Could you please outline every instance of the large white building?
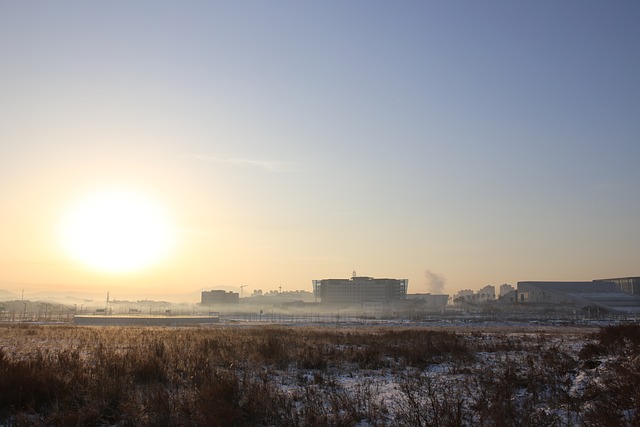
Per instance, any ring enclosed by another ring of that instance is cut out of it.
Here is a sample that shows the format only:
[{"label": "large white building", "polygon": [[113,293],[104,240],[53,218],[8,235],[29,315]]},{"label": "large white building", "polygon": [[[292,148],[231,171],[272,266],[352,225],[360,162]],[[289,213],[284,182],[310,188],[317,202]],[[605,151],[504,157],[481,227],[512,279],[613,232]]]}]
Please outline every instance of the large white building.
[{"label": "large white building", "polygon": [[337,305],[360,306],[365,304],[378,303],[387,305],[398,300],[405,300],[407,293],[408,279],[375,278],[362,276],[355,276],[349,279],[331,279],[313,280],[313,285],[315,298],[323,305]]}]

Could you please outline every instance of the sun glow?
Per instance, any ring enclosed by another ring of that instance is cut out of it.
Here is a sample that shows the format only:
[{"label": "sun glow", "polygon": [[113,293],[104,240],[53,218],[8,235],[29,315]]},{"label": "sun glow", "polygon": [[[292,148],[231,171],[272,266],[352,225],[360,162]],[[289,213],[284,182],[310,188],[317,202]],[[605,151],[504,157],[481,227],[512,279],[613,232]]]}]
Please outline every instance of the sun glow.
[{"label": "sun glow", "polygon": [[66,212],[60,228],[60,235],[62,246],[71,257],[90,267],[104,271],[116,273],[138,270],[154,265],[165,257],[175,243],[175,233],[170,221],[163,208],[144,195],[132,191],[116,189],[108,189],[93,193],[81,199]]}]

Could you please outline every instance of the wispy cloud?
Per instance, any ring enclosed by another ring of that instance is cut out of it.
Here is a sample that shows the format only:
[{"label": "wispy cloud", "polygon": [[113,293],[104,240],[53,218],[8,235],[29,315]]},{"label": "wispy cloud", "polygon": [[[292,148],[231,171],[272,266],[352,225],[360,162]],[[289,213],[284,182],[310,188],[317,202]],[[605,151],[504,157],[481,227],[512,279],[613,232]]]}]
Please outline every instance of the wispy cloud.
[{"label": "wispy cloud", "polygon": [[224,158],[206,155],[195,155],[194,157],[199,160],[209,162],[223,164],[229,164],[234,166],[249,167],[255,167],[270,172],[283,172],[285,164],[283,162],[263,159],[230,158]]}]

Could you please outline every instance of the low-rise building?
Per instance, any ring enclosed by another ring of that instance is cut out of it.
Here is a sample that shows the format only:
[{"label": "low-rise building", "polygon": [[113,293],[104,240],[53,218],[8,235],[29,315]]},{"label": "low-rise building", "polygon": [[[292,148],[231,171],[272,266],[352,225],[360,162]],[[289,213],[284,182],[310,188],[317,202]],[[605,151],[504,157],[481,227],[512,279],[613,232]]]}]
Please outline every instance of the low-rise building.
[{"label": "low-rise building", "polygon": [[512,285],[506,284],[502,284],[499,289],[499,297],[502,297],[506,295],[515,290],[515,289]]},{"label": "low-rise building", "polygon": [[464,289],[466,290],[461,290],[456,293],[453,298],[454,305],[455,304],[462,304],[472,302],[474,301],[474,296],[475,292],[473,290],[469,289]]},{"label": "low-rise building", "polygon": [[640,295],[640,277],[620,277],[622,278],[601,279],[597,279],[593,282],[610,282],[614,283],[619,290],[623,292],[636,295]]},{"label": "low-rise building", "polygon": [[407,294],[406,299],[408,302],[417,303],[421,304],[426,310],[431,311],[440,311],[444,310],[449,300],[449,295],[443,294],[433,294],[428,293],[424,294]]},{"label": "low-rise building", "polygon": [[593,307],[611,312],[640,312],[640,296],[634,295],[621,291],[614,282],[601,281],[569,282],[548,282],[524,281],[518,282],[517,299],[519,304],[525,304],[553,306],[567,308],[584,308]]},{"label": "low-rise building", "polygon": [[235,292],[220,290],[212,290],[208,291],[203,291],[201,298],[201,305],[231,305],[239,303],[239,293]]},{"label": "low-rise building", "polygon": [[496,299],[495,286],[491,285],[488,285],[480,289],[476,295],[477,297],[477,301],[480,302],[492,301]]}]

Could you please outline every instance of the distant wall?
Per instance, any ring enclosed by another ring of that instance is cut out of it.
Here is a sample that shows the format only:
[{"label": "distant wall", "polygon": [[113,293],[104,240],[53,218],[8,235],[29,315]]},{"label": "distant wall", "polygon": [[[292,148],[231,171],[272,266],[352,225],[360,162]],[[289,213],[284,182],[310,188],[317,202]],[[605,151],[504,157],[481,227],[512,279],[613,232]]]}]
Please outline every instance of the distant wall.
[{"label": "distant wall", "polygon": [[79,325],[112,326],[137,325],[150,326],[172,326],[196,324],[219,323],[219,316],[195,316],[191,317],[181,316],[157,317],[133,316],[74,316],[73,323]]}]

